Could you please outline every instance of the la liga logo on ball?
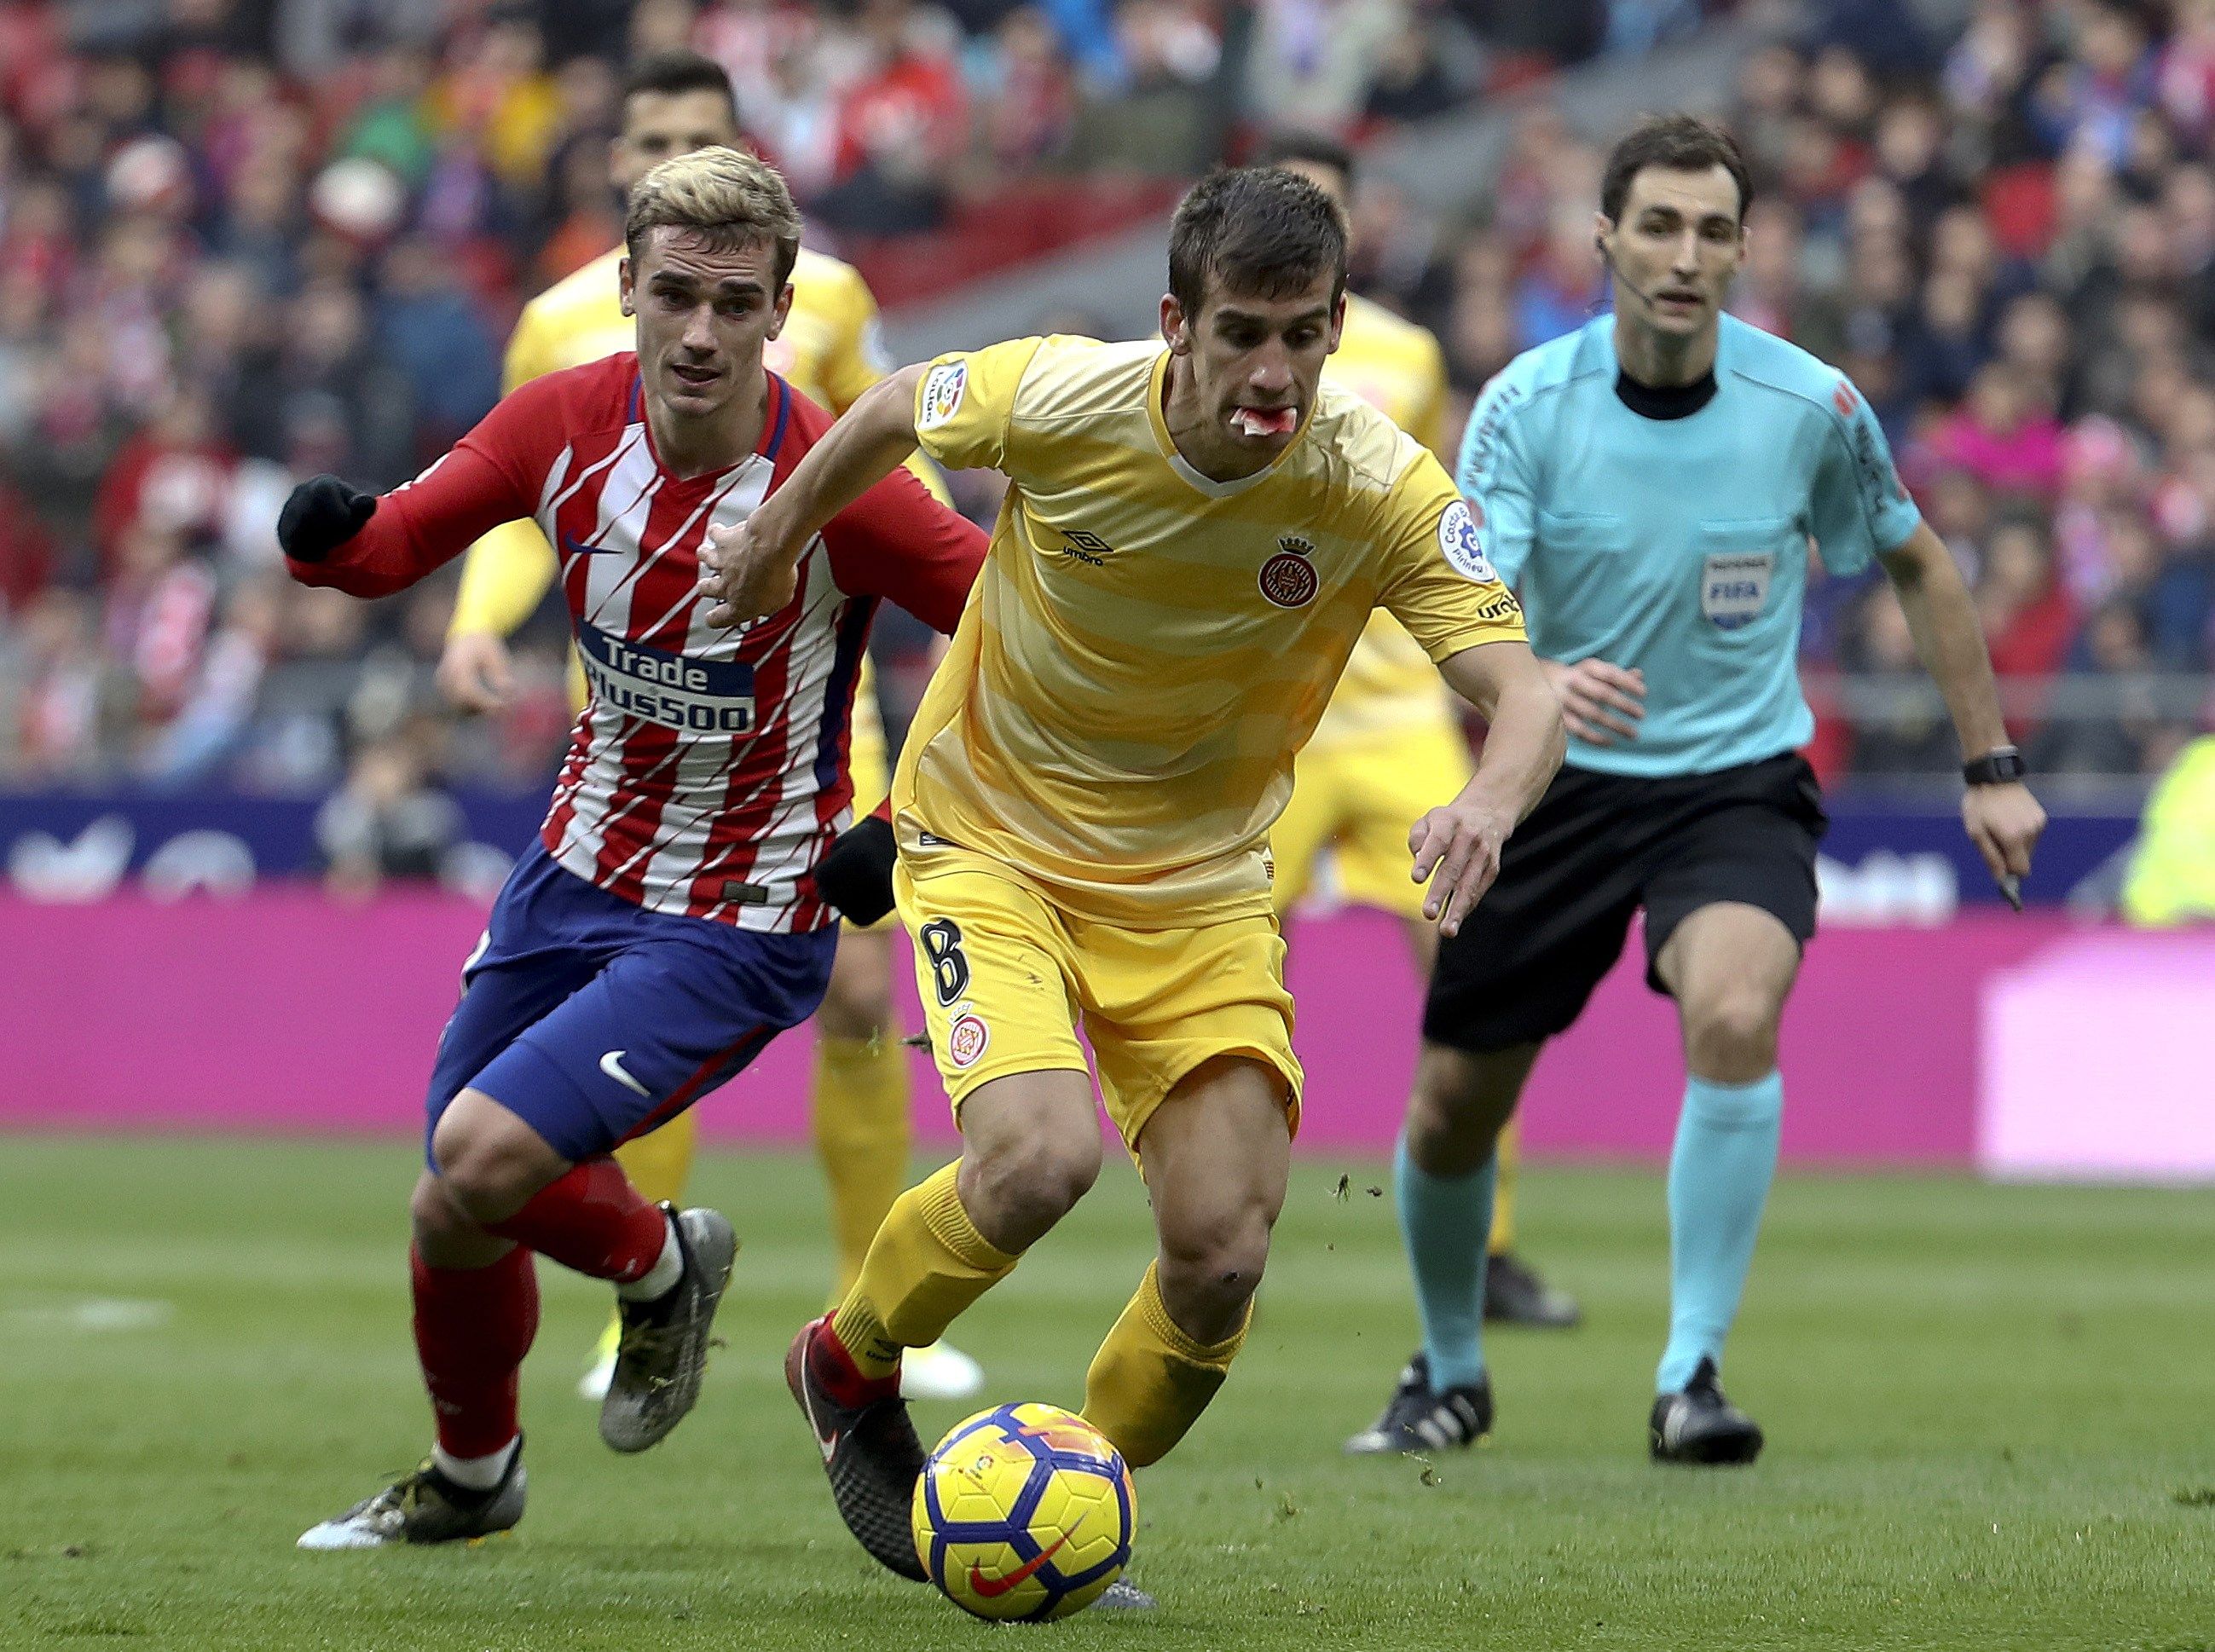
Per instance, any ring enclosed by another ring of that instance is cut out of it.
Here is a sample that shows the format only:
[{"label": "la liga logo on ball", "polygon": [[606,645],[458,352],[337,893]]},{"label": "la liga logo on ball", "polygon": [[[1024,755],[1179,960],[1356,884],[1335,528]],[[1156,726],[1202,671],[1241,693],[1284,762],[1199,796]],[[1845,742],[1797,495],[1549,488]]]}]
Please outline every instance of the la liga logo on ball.
[{"label": "la liga logo on ball", "polygon": [[1052,1404],[1024,1401],[980,1411],[956,1425],[934,1449],[917,1482],[911,1511],[917,1551],[931,1581],[956,1605],[980,1618],[1043,1622],[1071,1615],[1100,1598],[1129,1563],[1136,1505],[1128,1469],[1114,1447],[1082,1417]]},{"label": "la liga logo on ball", "polygon": [[1259,587],[1263,595],[1272,604],[1286,609],[1300,608],[1313,601],[1319,590],[1319,577],[1310,560],[1316,552],[1312,542],[1298,535],[1285,535],[1279,539],[1279,551],[1262,564],[1259,572]]}]

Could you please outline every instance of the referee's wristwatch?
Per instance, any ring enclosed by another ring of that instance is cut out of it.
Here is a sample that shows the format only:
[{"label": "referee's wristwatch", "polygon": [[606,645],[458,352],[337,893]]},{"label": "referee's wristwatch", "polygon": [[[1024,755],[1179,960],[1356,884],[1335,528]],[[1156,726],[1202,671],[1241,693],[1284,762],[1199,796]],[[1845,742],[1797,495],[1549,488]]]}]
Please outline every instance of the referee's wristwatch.
[{"label": "referee's wristwatch", "polygon": [[2018,749],[2012,745],[2001,745],[1962,765],[1964,780],[1970,786],[1987,786],[2018,782],[2024,779],[2028,772],[2027,766]]}]

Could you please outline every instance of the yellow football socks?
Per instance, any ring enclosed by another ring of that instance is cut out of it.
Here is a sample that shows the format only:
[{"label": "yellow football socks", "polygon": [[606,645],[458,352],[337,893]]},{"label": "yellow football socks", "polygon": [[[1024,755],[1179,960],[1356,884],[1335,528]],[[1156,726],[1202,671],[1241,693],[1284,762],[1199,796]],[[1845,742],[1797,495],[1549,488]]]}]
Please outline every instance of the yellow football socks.
[{"label": "yellow football socks", "polygon": [[1503,1256],[1512,1250],[1515,1235],[1515,1191],[1517,1184],[1519,1128],[1512,1120],[1500,1133],[1496,1140],[1495,1154],[1497,1168],[1492,1221],[1488,1247],[1490,1256]]},{"label": "yellow football socks", "polygon": [[887,1377],[896,1368],[904,1349],[934,1343],[959,1314],[1013,1269],[1019,1258],[997,1249],[978,1231],[957,1195],[958,1161],[944,1166],[895,1200],[870,1245],[856,1285],[834,1312],[832,1332],[867,1378]]},{"label": "yellow football socks", "polygon": [[813,1138],[827,1182],[838,1271],[832,1306],[846,1296],[857,1281],[872,1240],[905,1186],[910,1159],[909,1076],[904,1048],[892,1037],[856,1040],[822,1037],[817,1042],[812,1110]]},{"label": "yellow football socks", "polygon": [[648,1202],[681,1202],[696,1153],[698,1126],[694,1112],[687,1110],[649,1134],[622,1145],[614,1154],[634,1187]]},{"label": "yellow football socks", "polygon": [[1157,1462],[1180,1441],[1218,1391],[1246,1335],[1251,1309],[1233,1336],[1214,1345],[1200,1344],[1173,1321],[1161,1295],[1157,1266],[1150,1263],[1136,1294],[1108,1335],[1088,1371],[1083,1415],[1110,1441],[1134,1469]]}]

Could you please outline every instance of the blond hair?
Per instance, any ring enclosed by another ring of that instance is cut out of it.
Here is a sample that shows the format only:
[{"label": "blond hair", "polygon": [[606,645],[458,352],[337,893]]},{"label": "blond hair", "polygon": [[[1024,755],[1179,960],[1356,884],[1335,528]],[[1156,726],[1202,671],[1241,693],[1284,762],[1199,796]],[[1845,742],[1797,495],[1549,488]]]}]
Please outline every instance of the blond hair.
[{"label": "blond hair", "polygon": [[629,255],[635,260],[647,235],[656,228],[677,228],[697,234],[714,249],[725,252],[764,237],[776,243],[777,286],[786,284],[796,259],[801,227],[801,215],[781,174],[757,156],[727,146],[711,146],[662,162],[652,168],[632,191],[625,226],[625,241]]}]

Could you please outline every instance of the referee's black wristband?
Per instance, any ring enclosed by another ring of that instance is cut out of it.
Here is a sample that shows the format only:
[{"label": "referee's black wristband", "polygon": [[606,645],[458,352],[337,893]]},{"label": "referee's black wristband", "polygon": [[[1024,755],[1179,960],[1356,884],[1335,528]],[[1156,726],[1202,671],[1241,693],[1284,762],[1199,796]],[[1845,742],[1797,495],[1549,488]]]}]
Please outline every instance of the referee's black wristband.
[{"label": "referee's black wristband", "polygon": [[2027,766],[2019,750],[2011,744],[1997,748],[1963,765],[1962,771],[1966,783],[1973,786],[2010,783],[2022,780],[2028,774]]},{"label": "referee's black wristband", "polygon": [[896,842],[890,822],[873,815],[856,823],[831,843],[815,869],[814,880],[818,894],[850,922],[863,927],[880,921],[893,907],[893,873],[896,858]]}]

